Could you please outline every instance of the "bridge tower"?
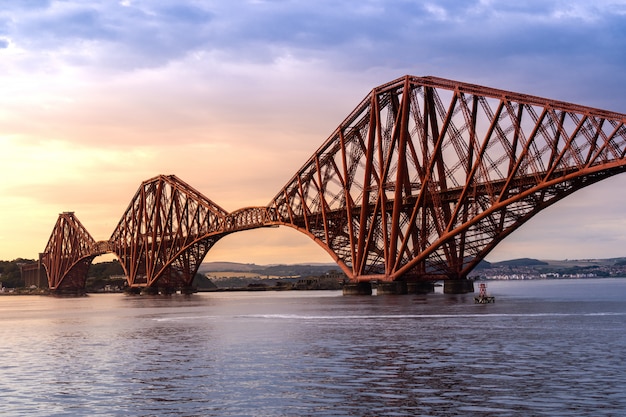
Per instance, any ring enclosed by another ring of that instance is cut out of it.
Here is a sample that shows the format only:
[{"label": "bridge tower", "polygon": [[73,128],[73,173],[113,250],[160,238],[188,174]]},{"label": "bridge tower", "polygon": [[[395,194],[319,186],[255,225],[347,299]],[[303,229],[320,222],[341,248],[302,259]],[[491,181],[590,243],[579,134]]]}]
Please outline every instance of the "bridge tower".
[{"label": "bridge tower", "polygon": [[228,233],[225,228],[227,212],[189,185],[173,175],[160,175],[142,183],[109,240],[112,251],[117,255],[126,274],[129,287],[139,289],[151,289],[155,291],[159,288],[165,292],[189,288],[198,269],[207,252],[217,241]]},{"label": "bridge tower", "polygon": [[94,258],[109,251],[107,242],[96,242],[80,222],[73,212],[65,212],[60,214],[54,227],[45,250],[40,256],[40,262],[43,266],[47,276],[49,289],[55,294],[84,294],[86,277],[90,265]]}]

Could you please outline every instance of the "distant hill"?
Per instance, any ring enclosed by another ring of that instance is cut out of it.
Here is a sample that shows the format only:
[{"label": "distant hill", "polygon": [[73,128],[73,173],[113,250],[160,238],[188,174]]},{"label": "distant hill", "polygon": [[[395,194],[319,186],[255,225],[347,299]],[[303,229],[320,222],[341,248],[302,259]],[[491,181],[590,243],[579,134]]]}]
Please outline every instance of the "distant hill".
[{"label": "distant hill", "polygon": [[494,266],[509,266],[513,267],[534,266],[546,266],[550,264],[544,261],[528,258],[520,258],[516,259],[498,262],[491,264]]},{"label": "distant hill", "polygon": [[554,260],[546,260],[550,266],[557,267],[583,267],[596,265],[599,266],[606,266],[625,265],[626,258],[621,257],[619,258],[615,258],[597,259],[593,258],[587,259],[576,259]]},{"label": "distant hill", "polygon": [[[225,276],[257,277],[261,278],[321,276],[331,271],[341,271],[335,263],[320,263],[281,265],[262,265],[231,262],[208,262],[201,265],[198,272],[202,274],[211,273],[221,273]],[[511,269],[520,268],[532,268],[544,271],[558,271],[572,268],[607,267],[626,266],[626,257],[618,258],[596,259],[588,259],[542,260],[527,258],[523,258],[494,262],[483,260],[476,266],[475,270],[485,270],[503,268]]]},{"label": "distant hill", "polygon": [[226,271],[247,272],[253,272],[259,268],[259,265],[251,264],[247,264],[232,262],[209,262],[205,263],[202,263],[199,269],[199,273],[212,272],[222,272]]},{"label": "distant hill", "polygon": [[488,269],[492,267],[492,263],[489,262],[483,259],[484,260],[481,260],[475,268],[475,270]]},{"label": "distant hill", "polygon": [[231,262],[209,262],[201,264],[198,272],[202,274],[207,274],[229,276],[233,276],[240,272],[242,276],[249,277],[255,275],[262,277],[297,277],[320,276],[332,271],[340,272],[340,268],[334,263],[321,263],[281,265],[265,265],[247,264]]},{"label": "distant hill", "polygon": [[626,276],[626,258],[616,258],[598,259],[594,258],[582,259],[548,260],[540,260],[527,258],[517,259],[492,263],[490,269],[482,269],[478,273],[486,278],[495,277],[495,279],[526,279],[549,278],[565,278],[569,277],[580,278],[592,277],[596,278],[603,277],[622,277]]},{"label": "distant hill", "polygon": [[542,260],[527,258],[523,258],[492,263],[492,267],[532,267],[556,269],[564,269],[577,267],[580,268],[584,268],[596,266],[601,267],[610,267],[626,265],[626,258],[621,257],[619,258],[614,258],[596,259],[598,258],[580,259],[550,260],[546,259]]}]

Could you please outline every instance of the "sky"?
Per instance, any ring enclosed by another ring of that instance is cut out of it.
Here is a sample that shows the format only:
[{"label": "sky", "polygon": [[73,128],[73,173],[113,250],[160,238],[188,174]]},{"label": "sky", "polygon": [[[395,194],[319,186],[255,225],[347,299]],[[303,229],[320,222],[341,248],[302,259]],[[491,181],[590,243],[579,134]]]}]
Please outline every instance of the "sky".
[{"label": "sky", "polygon": [[[404,75],[430,75],[626,113],[626,0],[525,0],[433,1],[407,0],[305,1],[275,0],[223,1],[159,0],[88,1],[0,0],[0,259],[35,258],[44,249],[59,213],[71,210],[97,241],[108,239],[142,181],[160,174],[174,174],[227,210],[266,205],[345,118],[373,88]],[[580,191],[545,210],[507,238],[486,259],[491,261],[528,257],[543,259],[574,259],[626,257],[626,173]],[[305,236],[288,227],[240,232],[220,240],[204,260],[265,264],[333,261],[327,253]]]}]

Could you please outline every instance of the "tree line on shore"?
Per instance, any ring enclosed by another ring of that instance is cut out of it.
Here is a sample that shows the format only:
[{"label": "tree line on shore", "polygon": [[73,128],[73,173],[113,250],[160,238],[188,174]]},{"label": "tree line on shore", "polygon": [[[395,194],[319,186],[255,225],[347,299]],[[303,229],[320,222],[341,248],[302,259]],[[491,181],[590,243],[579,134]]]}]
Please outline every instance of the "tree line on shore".
[{"label": "tree line on shore", "polygon": [[[125,281],[123,269],[118,260],[93,264],[89,267],[88,276],[86,283],[87,287],[96,289],[104,287],[106,285],[114,284],[123,285]],[[3,287],[10,288],[21,288],[25,287],[25,283],[21,271],[22,266],[30,264],[36,264],[37,260],[29,259],[19,258],[9,261],[4,261],[0,260],[0,282]]]},{"label": "tree line on shore", "polygon": [[0,260],[0,286],[11,288],[19,288],[24,287],[24,280],[23,280],[20,267],[26,264],[32,264],[37,263],[37,260],[18,258],[11,261],[4,261]]},{"label": "tree line on shore", "polygon": [[[330,289],[327,281],[330,273],[333,278],[336,282],[338,271],[319,272],[325,267],[305,265],[285,265],[263,266],[253,265],[255,270],[260,271],[265,278],[252,278],[237,276],[226,279],[211,280],[203,273],[197,273],[191,285],[199,290],[212,290],[234,288],[257,287],[267,287],[307,289]],[[118,260],[90,264],[84,288],[87,292],[122,291],[126,286],[126,278],[122,267]],[[11,261],[0,261],[0,287],[20,289],[26,286],[21,271],[22,266],[30,264],[36,264],[37,260],[19,258]]]}]

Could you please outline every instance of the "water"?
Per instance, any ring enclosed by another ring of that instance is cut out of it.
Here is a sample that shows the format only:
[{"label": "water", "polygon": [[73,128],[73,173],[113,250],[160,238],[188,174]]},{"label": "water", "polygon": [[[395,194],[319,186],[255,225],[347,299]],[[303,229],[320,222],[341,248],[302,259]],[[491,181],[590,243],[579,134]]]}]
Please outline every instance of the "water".
[{"label": "water", "polygon": [[0,416],[335,416],[626,416],[626,279],[544,281],[490,282],[487,290],[496,297],[496,304],[480,305],[473,303],[473,295],[456,295],[344,297],[338,292],[290,292],[218,293],[158,298],[97,295],[75,299],[28,296],[0,298]]}]

